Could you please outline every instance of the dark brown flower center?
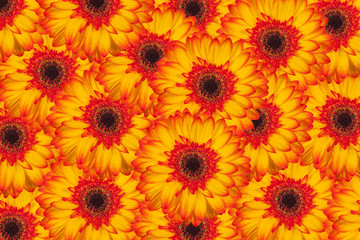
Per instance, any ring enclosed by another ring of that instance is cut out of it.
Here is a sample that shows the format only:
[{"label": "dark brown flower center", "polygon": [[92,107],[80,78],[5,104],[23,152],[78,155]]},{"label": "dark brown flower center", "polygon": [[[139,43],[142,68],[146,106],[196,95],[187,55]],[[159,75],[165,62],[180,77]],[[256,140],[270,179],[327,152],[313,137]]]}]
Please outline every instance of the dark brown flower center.
[{"label": "dark brown flower center", "polygon": [[40,81],[45,87],[50,88],[58,88],[65,79],[65,74],[66,72],[62,66],[56,61],[44,61],[39,67],[39,75]]},{"label": "dark brown flower center", "polygon": [[0,0],[0,17],[9,17],[13,12],[16,7],[16,1],[12,0]]},{"label": "dark brown flower center", "polygon": [[86,205],[85,207],[91,215],[100,216],[104,215],[108,212],[110,199],[106,193],[103,189],[90,189],[84,196],[84,201]]},{"label": "dark brown flower center", "polygon": [[121,128],[122,122],[122,118],[119,112],[115,111],[116,110],[110,107],[105,107],[103,108],[98,109],[94,115],[94,119],[95,129],[97,129],[100,134],[105,135],[114,135],[118,133]]},{"label": "dark brown flower center", "polygon": [[347,18],[339,11],[330,11],[324,16],[328,18],[328,22],[326,26],[326,29],[329,33],[337,35],[341,35],[345,32],[347,23]]},{"label": "dark brown flower center", "polygon": [[164,54],[164,52],[162,48],[155,44],[147,44],[140,49],[140,55],[142,63],[146,68],[153,69],[157,69],[157,62],[161,60],[163,58]]},{"label": "dark brown flower center", "polygon": [[186,17],[193,16],[197,18],[197,19],[201,18],[204,12],[204,3],[198,0],[187,0],[183,1],[180,7],[180,8],[184,10],[185,12]]},{"label": "dark brown flower center", "polygon": [[279,207],[279,208],[283,213],[288,214],[292,214],[296,213],[299,209],[301,201],[301,197],[299,193],[297,193],[292,189],[287,189],[289,190],[285,190],[278,195],[277,200]]},{"label": "dark brown flower center", "polygon": [[100,16],[107,13],[111,4],[111,1],[107,0],[84,0],[85,5],[88,12],[92,13],[92,15],[96,16]]},{"label": "dark brown flower center", "polygon": [[1,144],[5,150],[12,152],[21,150],[23,148],[24,142],[26,138],[26,134],[24,132],[19,126],[10,124],[1,129],[0,132],[0,138]]},{"label": "dark brown flower center", "polygon": [[270,31],[264,35],[262,40],[264,44],[265,51],[269,53],[271,55],[279,55],[283,53],[286,46],[286,40],[284,36],[278,31]]},{"label": "dark brown flower center", "polygon": [[198,85],[199,92],[201,96],[200,97],[205,99],[208,100],[216,101],[221,100],[223,93],[224,86],[223,85],[222,81],[215,75],[205,75],[199,80]]},{"label": "dark brown flower center", "polygon": [[196,227],[191,223],[187,226],[186,227],[183,223],[180,227],[180,231],[182,239],[187,240],[202,240],[204,236],[206,230],[204,225],[205,224],[201,223]]},{"label": "dark brown flower center", "polygon": [[12,240],[21,239],[22,236],[24,232],[24,230],[21,223],[18,219],[9,217],[11,218],[9,218],[5,219],[1,224],[1,233],[2,237],[6,240]]},{"label": "dark brown flower center", "polygon": [[258,112],[260,116],[259,118],[260,119],[252,120],[254,127],[251,131],[253,132],[260,133],[264,131],[266,127],[267,123],[267,118],[265,113],[258,109],[257,112]]},{"label": "dark brown flower center", "polygon": [[345,109],[340,109],[334,112],[332,117],[334,124],[334,126],[339,132],[346,133],[352,132],[355,128],[356,124],[356,115],[347,108],[343,108]]},{"label": "dark brown flower center", "polygon": [[197,153],[188,153],[190,154],[186,154],[180,161],[180,165],[182,169],[182,171],[188,178],[193,179],[197,179],[201,176],[202,176],[205,165],[204,161],[203,156],[201,156]]}]

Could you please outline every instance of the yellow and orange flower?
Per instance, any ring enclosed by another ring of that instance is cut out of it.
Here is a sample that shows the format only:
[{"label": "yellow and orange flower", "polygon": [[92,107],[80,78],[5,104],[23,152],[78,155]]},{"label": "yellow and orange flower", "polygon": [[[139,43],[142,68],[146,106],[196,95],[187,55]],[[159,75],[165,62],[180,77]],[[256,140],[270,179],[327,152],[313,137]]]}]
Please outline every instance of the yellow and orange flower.
[{"label": "yellow and orange flower", "polygon": [[105,62],[100,67],[100,73],[96,79],[105,86],[105,91],[111,91],[115,93],[121,91],[129,98],[134,98],[134,105],[139,107],[139,111],[144,112],[147,114],[149,110],[153,111],[153,101],[149,98],[153,93],[152,89],[149,87],[148,82],[153,80],[158,69],[157,65],[168,51],[172,51],[175,45],[185,42],[187,36],[194,31],[192,26],[193,22],[191,19],[186,19],[184,14],[180,12],[176,12],[170,8],[166,3],[156,8],[152,14],[153,21],[149,23],[143,23],[145,30],[143,33],[136,35],[136,39],[134,39],[129,47],[125,49],[119,56],[107,58]]},{"label": "yellow and orange flower", "polygon": [[103,174],[116,176],[121,171],[128,174],[130,170],[130,162],[135,158],[135,152],[139,147],[139,140],[145,136],[145,129],[152,124],[148,119],[140,115],[135,114],[134,107],[123,98],[121,92],[113,93],[105,93],[104,87],[95,80],[96,75],[96,71],[85,71],[84,74],[83,82],[75,82],[62,99],[56,101],[55,105],[52,109],[53,113],[47,118],[56,129],[56,137],[54,141],[55,146],[60,150],[66,164],[72,164],[77,163],[78,167],[82,169],[86,172],[99,175]]},{"label": "yellow and orange flower", "polygon": [[251,180],[250,184],[242,189],[243,195],[239,202],[239,208],[237,212],[238,217],[233,224],[240,230],[243,237],[248,240],[278,240],[299,239],[324,240],[328,239],[328,233],[324,230],[330,227],[330,223],[323,211],[327,208],[327,201],[331,199],[331,189],[334,185],[334,180],[326,178],[322,179],[319,173],[312,165],[306,166],[291,163],[287,169],[281,171],[275,176],[268,174],[259,182]]},{"label": "yellow and orange flower", "polygon": [[303,164],[312,164],[324,174],[332,178],[349,180],[359,171],[360,149],[360,96],[359,98],[360,86],[357,79],[347,79],[339,84],[333,82],[330,84],[323,82],[316,86],[311,86],[306,93],[310,97],[307,105],[308,109],[314,116],[313,128],[308,132],[312,139],[304,145],[306,151],[302,160]]},{"label": "yellow and orange flower", "polygon": [[345,1],[335,0],[321,0],[315,1],[313,0],[309,3],[314,3],[313,5],[316,11],[321,13],[323,18],[327,21],[322,24],[326,27],[326,31],[331,37],[331,51],[327,54],[331,61],[329,63],[322,66],[322,72],[329,80],[333,80],[339,83],[347,76],[354,77],[359,76],[360,60],[360,26],[359,22],[360,16],[360,1],[358,0]]},{"label": "yellow and orange flower", "polygon": [[272,1],[266,0],[246,1],[237,1],[235,5],[229,5],[230,13],[222,19],[222,28],[218,31],[225,33],[234,40],[243,39],[248,47],[252,49],[253,55],[259,59],[263,67],[267,68],[280,74],[287,73],[291,80],[299,80],[301,88],[306,88],[308,84],[316,85],[319,72],[315,72],[314,65],[328,63],[330,59],[325,55],[330,49],[331,37],[325,33],[325,28],[323,22],[325,22],[320,13],[316,13],[313,8],[307,5],[307,1],[301,0],[276,0]]},{"label": "yellow and orange flower", "polygon": [[151,210],[160,208],[178,223],[192,224],[197,227],[206,218],[211,218],[218,214],[223,214],[228,206],[233,206],[235,198],[240,197],[238,188],[247,183],[246,176],[249,172],[249,159],[241,156],[242,152],[239,148],[239,140],[233,136],[233,128],[228,128],[223,119],[216,121],[212,118],[201,115],[196,117],[186,110],[184,113],[176,112],[174,116],[156,121],[153,128],[148,130],[148,134],[141,142],[140,150],[136,153],[137,157],[132,163],[136,170],[141,173],[138,188],[146,196]]},{"label": "yellow and orange flower", "polygon": [[325,212],[329,219],[333,222],[332,229],[333,229],[328,238],[332,240],[343,239],[356,239],[360,238],[359,224],[360,218],[360,178],[357,174],[348,182],[342,181],[338,184],[334,188],[332,192],[332,198],[328,203],[328,207]]},{"label": "yellow and orange flower", "polygon": [[92,60],[100,61],[110,53],[114,55],[119,53],[121,49],[128,45],[136,32],[141,30],[139,23],[148,22],[152,20],[148,13],[152,8],[153,4],[152,0],[130,0],[126,1],[112,0],[97,1],[81,0],[38,0],[41,6],[46,7],[42,24],[44,28],[54,39],[54,46],[66,45],[68,49],[80,53],[82,59],[88,58]]},{"label": "yellow and orange flower", "polygon": [[35,187],[43,183],[42,177],[48,172],[50,171],[48,161],[54,157],[51,144],[52,136],[45,134],[41,128],[36,125],[34,125],[32,121],[25,117],[5,112],[0,117],[0,191],[6,196],[10,195],[16,198],[24,189],[27,191],[34,191]]},{"label": "yellow and orange flower", "polygon": [[70,166],[64,166],[61,164],[53,166],[53,170],[50,174],[46,176],[46,183],[40,189],[40,194],[36,199],[40,206],[38,213],[42,215],[41,225],[50,231],[50,237],[57,240],[70,239],[76,240],[89,239],[120,239],[131,240],[135,235],[131,229],[137,213],[141,196],[135,189],[137,182],[130,177],[120,174],[112,181],[106,179],[92,178],[86,177],[83,172],[74,165]]},{"label": "yellow and orange flower", "polygon": [[[135,231],[139,238],[143,240],[150,240],[154,239],[165,240],[170,239],[174,240],[193,239],[216,240],[237,239],[239,232],[232,224],[234,217],[228,214],[228,212],[210,219],[205,218],[198,226],[195,226],[191,223],[187,225],[184,223],[177,223],[161,211],[161,209],[152,211],[149,210],[147,203],[143,203],[140,208],[140,214],[136,217],[136,221],[133,225],[133,231]],[[232,212],[234,209],[231,209]]]},{"label": "yellow and orange flower", "polygon": [[17,239],[34,239],[32,240],[48,239],[49,231],[46,230],[40,225],[41,217],[36,214],[36,210],[39,208],[39,204],[35,201],[35,197],[38,196],[38,188],[35,191],[31,193],[24,191],[16,198],[10,196],[6,198],[2,195],[0,195],[0,238],[8,240]]},{"label": "yellow and orange flower", "polygon": [[53,48],[51,44],[52,42],[49,38],[45,38],[45,43],[42,45],[34,45],[34,48],[24,53],[23,57],[14,56],[10,57],[6,63],[0,64],[0,72],[6,76],[0,81],[0,100],[5,101],[5,107],[11,109],[19,111],[30,118],[34,119],[34,122],[39,123],[42,127],[47,123],[46,118],[50,113],[50,108],[54,105],[54,101],[60,98],[66,90],[74,81],[79,81],[82,77],[84,69],[89,68],[89,63],[78,58],[70,51],[66,50],[65,46]]},{"label": "yellow and orange flower", "polygon": [[1,3],[0,10],[0,37],[1,41],[0,48],[0,61],[4,62],[13,54],[20,56],[24,53],[24,51],[32,49],[34,42],[39,44],[43,41],[37,25],[40,21],[39,11],[40,7],[38,3],[34,0],[9,0]]},{"label": "yellow and orange flower", "polygon": [[[245,129],[240,129],[239,133],[241,137],[242,149],[244,149],[244,155],[251,159],[251,165],[252,175],[258,182],[268,171],[273,174],[279,170],[287,168],[289,162],[297,162],[300,155],[304,152],[303,143],[310,140],[310,136],[306,132],[312,128],[312,113],[305,111],[307,98],[297,87],[298,85],[290,82],[287,75],[282,75],[278,77],[275,74],[271,73],[266,76],[268,82],[269,92],[265,99],[265,104],[255,110],[257,110],[261,118],[252,121],[253,127]],[[229,125],[239,125],[238,119],[234,118],[231,120],[226,120]]]},{"label": "yellow and orange flower", "polygon": [[244,126],[251,127],[253,123],[250,121],[260,117],[255,109],[260,106],[262,102],[261,98],[266,95],[266,86],[267,80],[263,78],[260,72],[256,70],[257,66],[256,61],[250,57],[250,52],[244,51],[242,43],[238,42],[233,43],[230,39],[223,36],[214,39],[207,35],[203,35],[200,37],[194,37],[187,40],[186,48],[180,46],[176,48],[166,56],[159,66],[159,73],[156,79],[150,83],[158,97],[159,104],[156,108],[159,114],[172,114],[177,110],[183,111],[187,107],[193,115],[202,112],[217,118],[228,118],[237,117],[241,119]]}]

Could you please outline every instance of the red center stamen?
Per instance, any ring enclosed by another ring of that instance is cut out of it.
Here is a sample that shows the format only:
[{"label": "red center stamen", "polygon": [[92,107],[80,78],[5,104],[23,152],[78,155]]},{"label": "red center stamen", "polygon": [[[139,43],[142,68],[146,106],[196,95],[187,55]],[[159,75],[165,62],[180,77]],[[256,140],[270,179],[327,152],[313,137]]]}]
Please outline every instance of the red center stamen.
[{"label": "red center stamen", "polygon": [[26,70],[17,70],[20,72],[28,75],[33,77],[29,84],[26,88],[26,90],[33,88],[35,88],[41,91],[41,98],[47,96],[51,102],[56,99],[56,95],[69,80],[75,73],[75,70],[79,67],[74,60],[68,56],[66,56],[64,52],[58,52],[48,49],[46,46],[43,52],[36,49],[34,51],[33,57],[24,61],[28,66]]},{"label": "red center stamen", "polygon": [[[232,95],[236,93],[234,89],[234,85],[237,80],[232,72],[228,71],[226,66],[217,66],[213,64],[210,64],[203,60],[201,60],[201,65],[194,63],[191,72],[183,74],[187,79],[185,85],[183,86],[192,91],[192,93],[188,95],[190,97],[185,101],[185,105],[190,102],[195,102],[201,106],[200,111],[205,110],[211,114],[217,110],[222,111],[223,109],[223,104],[230,99]],[[180,84],[177,85],[181,86]]]},{"label": "red center stamen", "polygon": [[12,0],[4,1],[4,0],[0,2],[0,32],[5,26],[6,25],[13,26],[13,21],[16,16],[20,14],[22,13],[20,12],[28,6],[24,5],[24,1],[22,0]]},{"label": "red center stamen", "polygon": [[331,98],[327,95],[327,100],[325,105],[317,108],[320,112],[319,121],[327,125],[321,129],[324,131],[318,135],[321,137],[328,135],[334,139],[333,147],[335,144],[340,143],[344,150],[351,143],[357,146],[357,139],[360,133],[360,103],[358,103],[356,99],[352,100],[348,98],[343,97],[339,94],[336,94],[335,98]]},{"label": "red center stamen", "polygon": [[[168,182],[176,180],[177,181],[183,183],[183,189],[184,191],[187,187],[193,195],[198,189],[198,188],[205,189],[206,183],[209,179],[211,179],[216,172],[219,171],[216,167],[216,163],[218,162],[220,158],[215,151],[210,148],[207,144],[200,145],[197,143],[190,142],[188,139],[183,139],[185,140],[185,144],[180,143],[176,141],[174,149],[170,152],[164,152],[169,157],[168,166],[174,170],[171,175],[167,180]],[[167,165],[163,162],[159,162],[160,165]]]},{"label": "red center stamen", "polygon": [[195,226],[191,223],[187,225],[186,226],[183,222],[182,224],[178,224],[174,222],[169,223],[169,229],[170,231],[175,233],[175,235],[170,239],[175,240],[210,240],[214,239],[218,236],[221,235],[217,232],[217,228],[221,221],[217,221],[217,218],[212,219],[208,219],[206,218],[197,226]]},{"label": "red center stamen", "polygon": [[[86,226],[92,224],[96,230],[99,230],[102,224],[109,225],[110,218],[118,212],[116,211],[123,207],[121,204],[121,199],[125,193],[121,193],[121,189],[108,181],[94,180],[86,180],[80,177],[78,184],[75,188],[69,188],[69,190],[73,192],[72,199],[63,198],[64,201],[71,201],[79,206],[74,210],[75,212],[71,216],[71,218],[79,216],[87,220]],[[80,233],[81,231],[84,229],[80,229]]]},{"label": "red center stamen", "polygon": [[[316,206],[313,203],[313,198],[317,195],[311,187],[306,184],[308,176],[307,175],[302,179],[295,181],[294,179],[288,178],[281,174],[278,180],[277,178],[271,177],[272,181],[271,180],[270,186],[261,189],[265,194],[264,199],[265,203],[270,205],[263,217],[264,218],[272,216],[279,219],[278,227],[284,224],[289,231],[296,224],[301,227],[302,218],[306,215],[309,214],[310,210]],[[261,201],[260,199],[256,199],[256,201]]]},{"label": "red center stamen", "polygon": [[268,15],[265,21],[258,20],[255,27],[251,31],[250,43],[257,48],[255,50],[255,55],[258,56],[271,66],[274,70],[280,67],[280,65],[286,67],[288,59],[292,56],[294,56],[296,51],[302,48],[298,45],[298,41],[301,37],[298,30],[287,22],[281,22],[278,20],[271,19]]},{"label": "red center stamen", "polygon": [[91,135],[98,139],[98,144],[99,146],[102,142],[108,150],[114,143],[118,145],[120,144],[122,136],[127,133],[130,128],[134,126],[131,122],[132,115],[129,111],[129,106],[119,101],[111,101],[107,99],[101,94],[99,93],[98,99],[91,96],[91,99],[89,103],[86,107],[79,107],[84,113],[83,118],[74,118],[74,120],[79,120],[89,124],[89,127],[86,128],[86,132],[81,136],[84,137]]}]

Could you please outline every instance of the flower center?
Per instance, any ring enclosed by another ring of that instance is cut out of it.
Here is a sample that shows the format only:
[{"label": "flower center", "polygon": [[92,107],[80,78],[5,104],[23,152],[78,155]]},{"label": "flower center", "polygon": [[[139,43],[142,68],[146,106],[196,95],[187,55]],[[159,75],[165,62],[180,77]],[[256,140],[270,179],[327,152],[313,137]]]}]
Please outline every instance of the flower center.
[{"label": "flower center", "polygon": [[21,223],[16,219],[14,217],[13,219],[9,219],[3,222],[2,234],[5,238],[6,239],[20,239],[20,235],[21,236],[23,231]]},{"label": "flower center", "polygon": [[92,223],[97,230],[102,224],[108,225],[110,217],[118,211],[121,207],[120,202],[123,195],[124,195],[118,187],[108,181],[94,180],[85,180],[81,178],[78,184],[73,191],[71,202],[72,201],[80,207],[75,209],[77,215],[79,215],[88,221],[88,224]]},{"label": "flower center", "polygon": [[281,65],[286,66],[287,60],[289,57],[294,55],[296,50],[300,49],[300,46],[298,46],[298,41],[301,36],[298,30],[292,26],[285,23],[287,22],[282,22],[266,17],[269,19],[266,21],[257,21],[255,28],[252,29],[252,33],[250,39],[251,44],[257,47],[255,51],[255,55],[260,57],[260,59],[264,59],[268,63],[275,69]]},{"label": "flower center", "polygon": [[202,221],[196,228],[191,222],[188,226],[184,226],[186,225],[184,223],[179,226],[179,234],[181,238],[181,239],[188,240],[198,240],[207,239],[207,231],[206,227]]},{"label": "flower center", "polygon": [[181,3],[180,8],[181,10],[182,8],[185,12],[186,17],[193,16],[197,18],[197,19],[201,19],[205,11],[205,8],[204,3],[198,0],[185,0]]},{"label": "flower center", "polygon": [[121,128],[123,122],[121,117],[121,113],[112,107],[102,107],[104,108],[100,108],[95,111],[94,116],[94,127],[99,133],[99,134],[112,136],[117,134]]},{"label": "flower center", "polygon": [[278,204],[281,211],[286,214],[294,214],[297,210],[301,209],[299,208],[301,201],[301,196],[300,194],[295,192],[293,189],[288,189],[290,190],[285,190],[278,195],[277,200],[278,201],[277,204]]},{"label": "flower center", "polygon": [[109,209],[110,200],[108,194],[107,196],[107,192],[102,189],[98,189],[94,188],[96,189],[91,189],[87,191],[84,195],[85,208],[88,213],[93,216],[102,216],[106,215],[110,208]]},{"label": "flower center", "polygon": [[334,99],[328,98],[325,105],[322,108],[320,115],[320,121],[326,125],[323,129],[325,131],[319,135],[321,136],[326,133],[335,139],[334,144],[340,143],[345,150],[350,143],[357,144],[357,138],[360,133],[360,104],[356,103],[356,101],[345,98],[340,97],[340,99]]},{"label": "flower center", "polygon": [[263,143],[267,142],[269,136],[274,133],[277,128],[280,127],[279,120],[278,120],[281,115],[279,112],[279,108],[271,103],[267,103],[262,109],[256,109],[259,114],[259,119],[251,120],[255,128],[246,130],[245,132],[246,144],[250,142],[255,149],[263,142]]},{"label": "flower center", "polygon": [[180,167],[182,171],[181,171],[189,180],[191,179],[195,179],[199,178],[201,174],[207,174],[204,172],[205,164],[204,160],[202,155],[201,157],[198,153],[187,153],[180,161]]},{"label": "flower center", "polygon": [[328,22],[326,26],[326,30],[331,33],[335,35],[339,35],[345,32],[346,24],[347,20],[346,17],[339,12],[340,11],[336,11],[334,12],[330,12],[325,16],[328,18]]},{"label": "flower center", "polygon": [[24,4],[23,0],[0,0],[0,29],[1,31],[6,24],[11,25],[13,24],[13,20],[16,15],[20,14],[21,10],[25,8],[26,7]]},{"label": "flower center", "polygon": [[270,184],[267,188],[262,190],[265,192],[265,202],[271,206],[267,209],[267,213],[262,217],[266,217],[273,216],[279,219],[279,227],[284,223],[289,230],[293,227],[295,223],[300,225],[303,217],[308,214],[311,209],[315,207],[313,203],[313,199],[316,194],[312,188],[305,183],[301,183],[307,181],[307,176],[302,181],[301,179],[296,181],[293,179],[288,178],[281,174],[279,179],[273,178]]},{"label": "flower center", "polygon": [[24,212],[24,209],[18,209],[8,205],[5,202],[5,208],[0,208],[0,238],[6,240],[13,240],[32,239],[39,235],[35,233],[35,226],[37,225],[36,218],[28,212]]},{"label": "flower center", "polygon": [[157,65],[158,61],[162,59],[164,55],[164,48],[162,47],[158,44],[152,43],[148,43],[150,44],[145,44],[141,46],[139,50],[139,54],[140,60],[143,66],[149,71],[156,71],[157,69]]},{"label": "flower center", "polygon": [[55,100],[57,92],[61,89],[63,84],[68,81],[75,73],[76,68],[77,68],[75,60],[69,57],[70,56],[65,56],[64,52],[57,52],[49,49],[45,47],[45,51],[40,51],[35,49],[33,57],[28,60],[24,60],[27,64],[27,70],[23,73],[33,77],[34,77],[30,82],[29,88],[35,88],[41,92],[41,97],[47,96],[52,103]]},{"label": "flower center", "polygon": [[169,167],[173,168],[174,172],[171,173],[173,177],[184,184],[184,187],[188,187],[193,194],[199,187],[204,189],[206,181],[211,178],[216,171],[216,164],[219,158],[215,152],[211,149],[199,144],[190,142],[186,138],[186,143],[184,144],[177,143],[172,151],[168,155],[170,156],[169,163]]},{"label": "flower center", "polygon": [[118,101],[114,102],[107,100],[102,94],[102,99],[96,99],[92,97],[89,103],[86,107],[80,107],[84,114],[82,118],[76,118],[76,120],[82,121],[89,124],[89,127],[87,127],[84,136],[92,135],[92,136],[97,138],[99,142],[98,144],[103,143],[108,150],[113,143],[120,144],[121,139],[122,135],[127,133],[128,129],[132,127],[131,120],[132,115],[130,115],[129,111],[129,107],[125,104]]},{"label": "flower center", "polygon": [[360,11],[354,6],[350,5],[346,2],[335,1],[331,2],[320,1],[318,5],[319,10],[324,14],[328,21],[326,25],[326,30],[333,38],[333,42],[332,46],[335,51],[342,45],[347,47],[347,43],[350,38],[355,35],[358,30],[360,30],[359,23]]},{"label": "flower center", "polygon": [[23,150],[27,140],[27,132],[25,127],[20,125],[20,124],[8,122],[8,123],[3,124],[0,128],[0,136],[1,148],[5,151],[9,152],[10,153],[15,153]]},{"label": "flower center", "polygon": [[111,9],[112,5],[113,2],[108,0],[80,0],[81,5],[82,3],[83,10],[93,17],[102,17],[108,14]]},{"label": "flower center", "polygon": [[212,113],[217,109],[221,111],[225,102],[230,99],[232,94],[236,93],[234,89],[234,85],[236,80],[234,74],[225,69],[221,66],[217,66],[212,64],[207,64],[206,61],[204,65],[200,65],[194,64],[192,71],[188,74],[185,88],[186,87],[193,92],[190,95],[190,99],[201,105],[201,110],[206,110]]}]

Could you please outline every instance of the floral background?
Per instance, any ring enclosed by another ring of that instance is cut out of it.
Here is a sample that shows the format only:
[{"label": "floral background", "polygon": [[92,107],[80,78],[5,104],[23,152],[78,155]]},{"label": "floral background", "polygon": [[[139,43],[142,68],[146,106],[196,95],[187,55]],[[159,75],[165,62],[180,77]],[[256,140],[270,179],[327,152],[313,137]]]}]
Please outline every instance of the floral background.
[{"label": "floral background", "polygon": [[64,240],[170,239],[179,240],[242,239],[277,240],[360,239],[360,179],[359,175],[360,145],[360,25],[360,0],[87,0],[0,0],[0,239],[9,240],[49,239]]}]

